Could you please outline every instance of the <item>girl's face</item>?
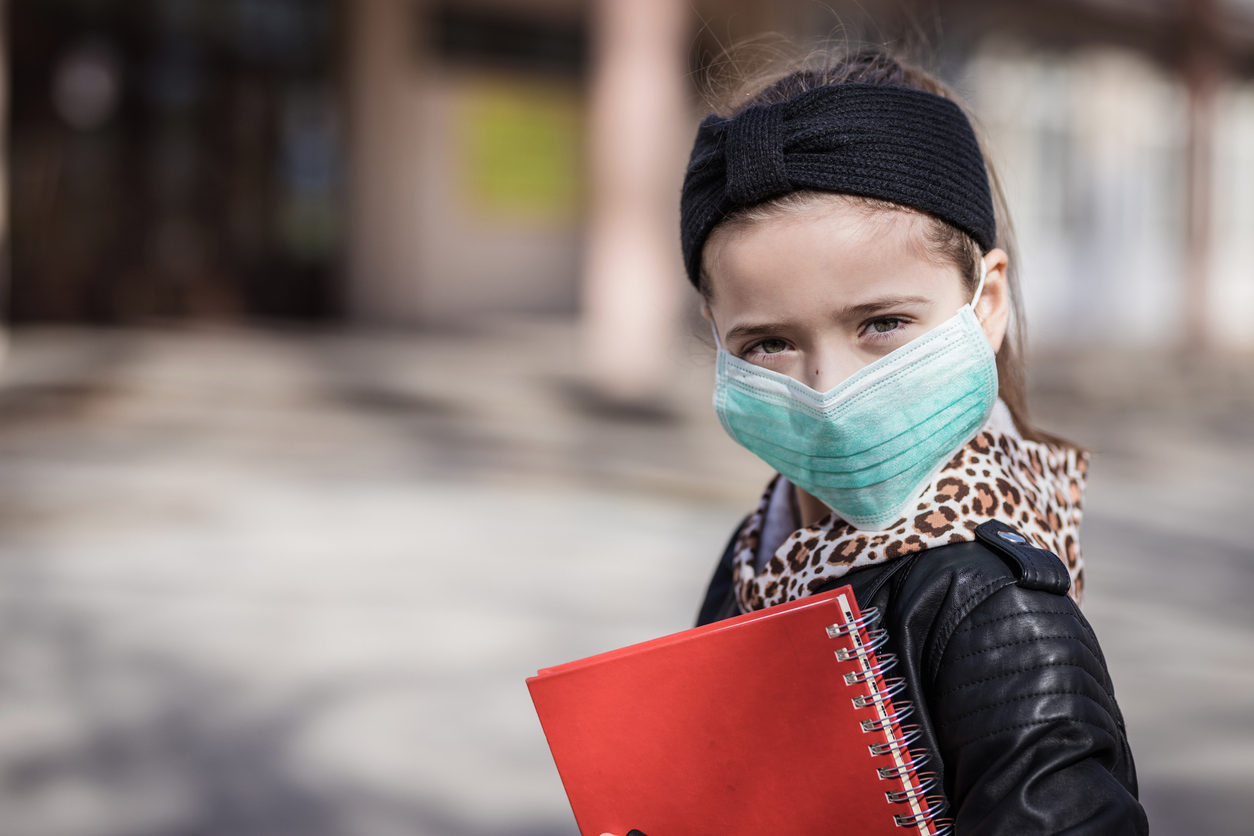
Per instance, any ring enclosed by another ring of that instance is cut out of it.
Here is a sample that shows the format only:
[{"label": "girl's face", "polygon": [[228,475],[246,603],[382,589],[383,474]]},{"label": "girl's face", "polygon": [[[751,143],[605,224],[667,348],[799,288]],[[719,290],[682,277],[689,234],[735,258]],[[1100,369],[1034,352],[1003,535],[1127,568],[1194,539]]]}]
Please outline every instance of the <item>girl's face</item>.
[{"label": "girl's face", "polygon": [[[790,211],[763,221],[714,230],[702,254],[712,293],[702,312],[714,323],[724,347],[735,356],[789,376],[822,393],[829,390],[865,366],[944,322],[972,299],[957,267],[930,259],[923,242],[928,219],[913,212],[869,209],[837,198],[800,211]],[[975,312],[995,352],[1000,348],[1009,319],[1006,252],[995,248],[984,257],[988,275]]]}]

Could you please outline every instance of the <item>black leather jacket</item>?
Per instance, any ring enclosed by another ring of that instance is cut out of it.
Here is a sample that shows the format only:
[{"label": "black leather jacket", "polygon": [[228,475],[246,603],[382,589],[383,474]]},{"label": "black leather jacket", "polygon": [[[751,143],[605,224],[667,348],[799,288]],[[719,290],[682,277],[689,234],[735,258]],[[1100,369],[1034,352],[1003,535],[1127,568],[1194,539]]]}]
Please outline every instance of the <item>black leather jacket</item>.
[{"label": "black leather jacket", "polygon": [[[1021,545],[1010,527],[993,521],[978,528],[978,541],[935,548],[889,563],[852,572],[826,587],[852,586],[860,608],[879,607],[899,664],[892,674],[906,679],[906,697],[922,708],[910,721],[919,724],[932,759],[925,769],[939,774],[958,836],[995,834],[1088,836],[1149,833],[1146,816],[1137,799],[1135,767],[1105,661],[1092,628],[1068,596],[1069,578],[1061,561],[1051,553]],[[698,623],[706,623],[739,614],[732,588],[730,543],[711,583]]]}]

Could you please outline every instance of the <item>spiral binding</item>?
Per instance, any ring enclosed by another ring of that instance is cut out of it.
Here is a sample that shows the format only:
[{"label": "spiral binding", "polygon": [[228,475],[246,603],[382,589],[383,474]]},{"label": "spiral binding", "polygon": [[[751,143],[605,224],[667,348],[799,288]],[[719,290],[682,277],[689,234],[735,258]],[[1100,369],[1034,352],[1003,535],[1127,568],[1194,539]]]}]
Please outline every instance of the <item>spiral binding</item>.
[{"label": "spiral binding", "polygon": [[[856,618],[826,627],[830,638],[849,637],[855,646],[836,650],[839,661],[858,661],[860,670],[844,675],[848,685],[866,684],[869,692],[853,697],[855,708],[875,707],[878,716],[874,719],[861,721],[861,729],[866,732],[884,735],[885,741],[868,745],[873,756],[892,755],[896,765],[877,768],[880,779],[900,781],[903,789],[884,793],[891,804],[910,804],[911,812],[893,815],[896,824],[902,827],[917,828],[921,836],[945,836],[952,832],[952,821],[940,817],[948,805],[944,796],[935,792],[940,780],[934,773],[919,773],[919,768],[927,763],[932,755],[924,748],[913,746],[923,736],[919,726],[901,724],[916,711],[911,701],[894,699],[906,690],[905,679],[885,677],[899,662],[893,653],[876,654],[890,640],[886,630],[873,627],[880,621],[881,615],[877,608],[869,607]],[[841,603],[848,619],[847,603],[842,599]]]}]

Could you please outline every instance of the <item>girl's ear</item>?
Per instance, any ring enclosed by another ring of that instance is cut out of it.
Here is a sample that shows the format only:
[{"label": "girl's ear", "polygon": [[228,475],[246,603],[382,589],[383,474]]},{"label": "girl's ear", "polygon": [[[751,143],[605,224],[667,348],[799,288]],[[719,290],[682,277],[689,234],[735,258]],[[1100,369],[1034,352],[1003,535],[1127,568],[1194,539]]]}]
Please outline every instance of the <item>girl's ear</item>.
[{"label": "girl's ear", "polygon": [[997,248],[992,250],[984,256],[986,275],[984,287],[974,311],[995,353],[999,351],[1007,331],[1011,309],[1010,292],[1008,278],[1009,257],[1004,250]]}]

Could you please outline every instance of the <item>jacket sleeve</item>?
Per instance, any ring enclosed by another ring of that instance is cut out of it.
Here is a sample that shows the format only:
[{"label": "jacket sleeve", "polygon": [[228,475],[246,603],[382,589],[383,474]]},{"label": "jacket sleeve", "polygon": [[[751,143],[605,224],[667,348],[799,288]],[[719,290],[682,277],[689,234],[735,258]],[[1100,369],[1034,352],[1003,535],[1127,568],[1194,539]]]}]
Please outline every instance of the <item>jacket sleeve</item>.
[{"label": "jacket sleeve", "polygon": [[725,548],[707,589],[706,595],[698,614],[696,626],[701,626],[735,616],[740,614],[734,588],[733,565],[736,544],[740,534],[748,520],[747,516],[734,531]]},{"label": "jacket sleeve", "polygon": [[990,836],[994,834],[1066,834],[1070,836],[1146,834],[1149,826],[1138,800],[1135,770],[1105,661],[1091,627],[1068,597],[1010,584],[984,599],[954,628],[935,669],[929,701],[944,766],[944,781],[957,836]]}]

